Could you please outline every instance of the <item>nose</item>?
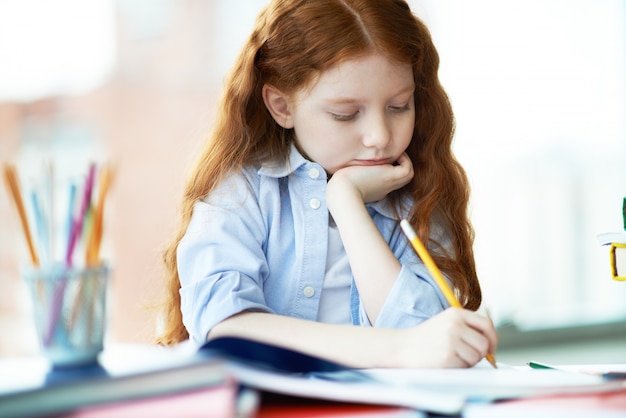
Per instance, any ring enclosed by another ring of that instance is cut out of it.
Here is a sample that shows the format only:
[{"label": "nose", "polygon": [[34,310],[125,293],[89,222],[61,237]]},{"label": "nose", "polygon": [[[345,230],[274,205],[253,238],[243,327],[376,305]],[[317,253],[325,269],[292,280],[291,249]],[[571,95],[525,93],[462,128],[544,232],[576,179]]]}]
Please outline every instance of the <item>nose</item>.
[{"label": "nose", "polygon": [[385,147],[390,143],[392,138],[390,126],[384,115],[371,115],[366,124],[365,130],[363,134],[363,146],[370,148],[377,148],[381,149]]}]

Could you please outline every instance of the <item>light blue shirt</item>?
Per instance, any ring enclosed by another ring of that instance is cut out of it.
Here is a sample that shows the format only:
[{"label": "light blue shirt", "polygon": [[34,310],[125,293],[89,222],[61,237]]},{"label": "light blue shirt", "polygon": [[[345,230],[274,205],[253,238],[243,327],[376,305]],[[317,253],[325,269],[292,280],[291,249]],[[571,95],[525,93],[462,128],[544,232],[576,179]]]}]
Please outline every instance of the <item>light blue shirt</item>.
[{"label": "light blue shirt", "polygon": [[[293,146],[288,164],[265,164],[255,167],[249,167],[228,177],[210,196],[195,204],[192,217],[185,234],[178,247],[177,255],[183,323],[194,340],[202,342],[212,327],[230,316],[245,311],[267,312],[315,321],[318,317],[320,295],[323,287],[327,255],[329,214],[326,204],[327,175],[321,165],[306,160]],[[416,325],[445,309],[448,305],[431,277],[404,236],[387,202],[383,200],[366,206],[372,219],[402,266],[401,270],[374,325],[378,327],[404,328]],[[351,298],[347,300],[354,325],[371,326],[359,299],[358,290],[352,279]]]}]

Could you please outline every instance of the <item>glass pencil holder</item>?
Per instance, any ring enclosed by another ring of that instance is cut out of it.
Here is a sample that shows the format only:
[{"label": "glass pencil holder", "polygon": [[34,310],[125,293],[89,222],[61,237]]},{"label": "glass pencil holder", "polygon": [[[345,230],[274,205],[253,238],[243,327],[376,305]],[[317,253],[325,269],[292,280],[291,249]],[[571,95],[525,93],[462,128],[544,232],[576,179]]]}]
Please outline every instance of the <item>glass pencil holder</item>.
[{"label": "glass pencil holder", "polygon": [[45,267],[29,267],[23,269],[23,277],[30,292],[33,305],[34,323],[43,354],[54,368],[79,366],[97,362],[98,356],[103,349],[103,342],[107,319],[107,310],[106,305],[110,270],[106,264],[85,268],[69,268],[60,263]]}]

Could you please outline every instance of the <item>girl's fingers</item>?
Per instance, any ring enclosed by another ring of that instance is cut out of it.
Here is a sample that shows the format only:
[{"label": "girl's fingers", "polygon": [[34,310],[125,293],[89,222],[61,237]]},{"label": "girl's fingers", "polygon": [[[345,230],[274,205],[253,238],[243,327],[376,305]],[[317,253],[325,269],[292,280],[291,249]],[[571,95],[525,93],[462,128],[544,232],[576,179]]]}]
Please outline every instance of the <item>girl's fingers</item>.
[{"label": "girl's fingers", "polygon": [[486,354],[495,352],[497,344],[497,334],[491,320],[483,316],[472,311],[452,307],[449,314],[456,315],[460,326],[457,330],[457,338],[454,350],[456,355],[467,365],[472,366],[482,359]]},{"label": "girl's fingers", "polygon": [[482,337],[486,338],[488,342],[488,346],[487,348],[488,352],[494,352],[497,346],[498,338],[497,333],[494,326],[492,321],[488,318],[474,312],[468,311],[469,315],[467,317],[468,325],[481,334]]}]

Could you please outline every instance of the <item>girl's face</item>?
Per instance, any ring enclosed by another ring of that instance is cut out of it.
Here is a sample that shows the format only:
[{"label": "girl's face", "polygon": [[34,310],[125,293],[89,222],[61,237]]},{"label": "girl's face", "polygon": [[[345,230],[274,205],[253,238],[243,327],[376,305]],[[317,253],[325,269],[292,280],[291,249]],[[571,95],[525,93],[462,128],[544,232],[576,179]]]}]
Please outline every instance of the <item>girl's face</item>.
[{"label": "girl's face", "polygon": [[409,64],[396,64],[378,53],[343,62],[327,70],[308,88],[302,89],[294,95],[285,98],[286,111],[283,120],[286,128],[294,127],[297,148],[311,160],[322,165],[330,176],[345,166],[393,164],[409,145],[413,134],[415,118],[414,99],[415,88],[412,69]]}]

